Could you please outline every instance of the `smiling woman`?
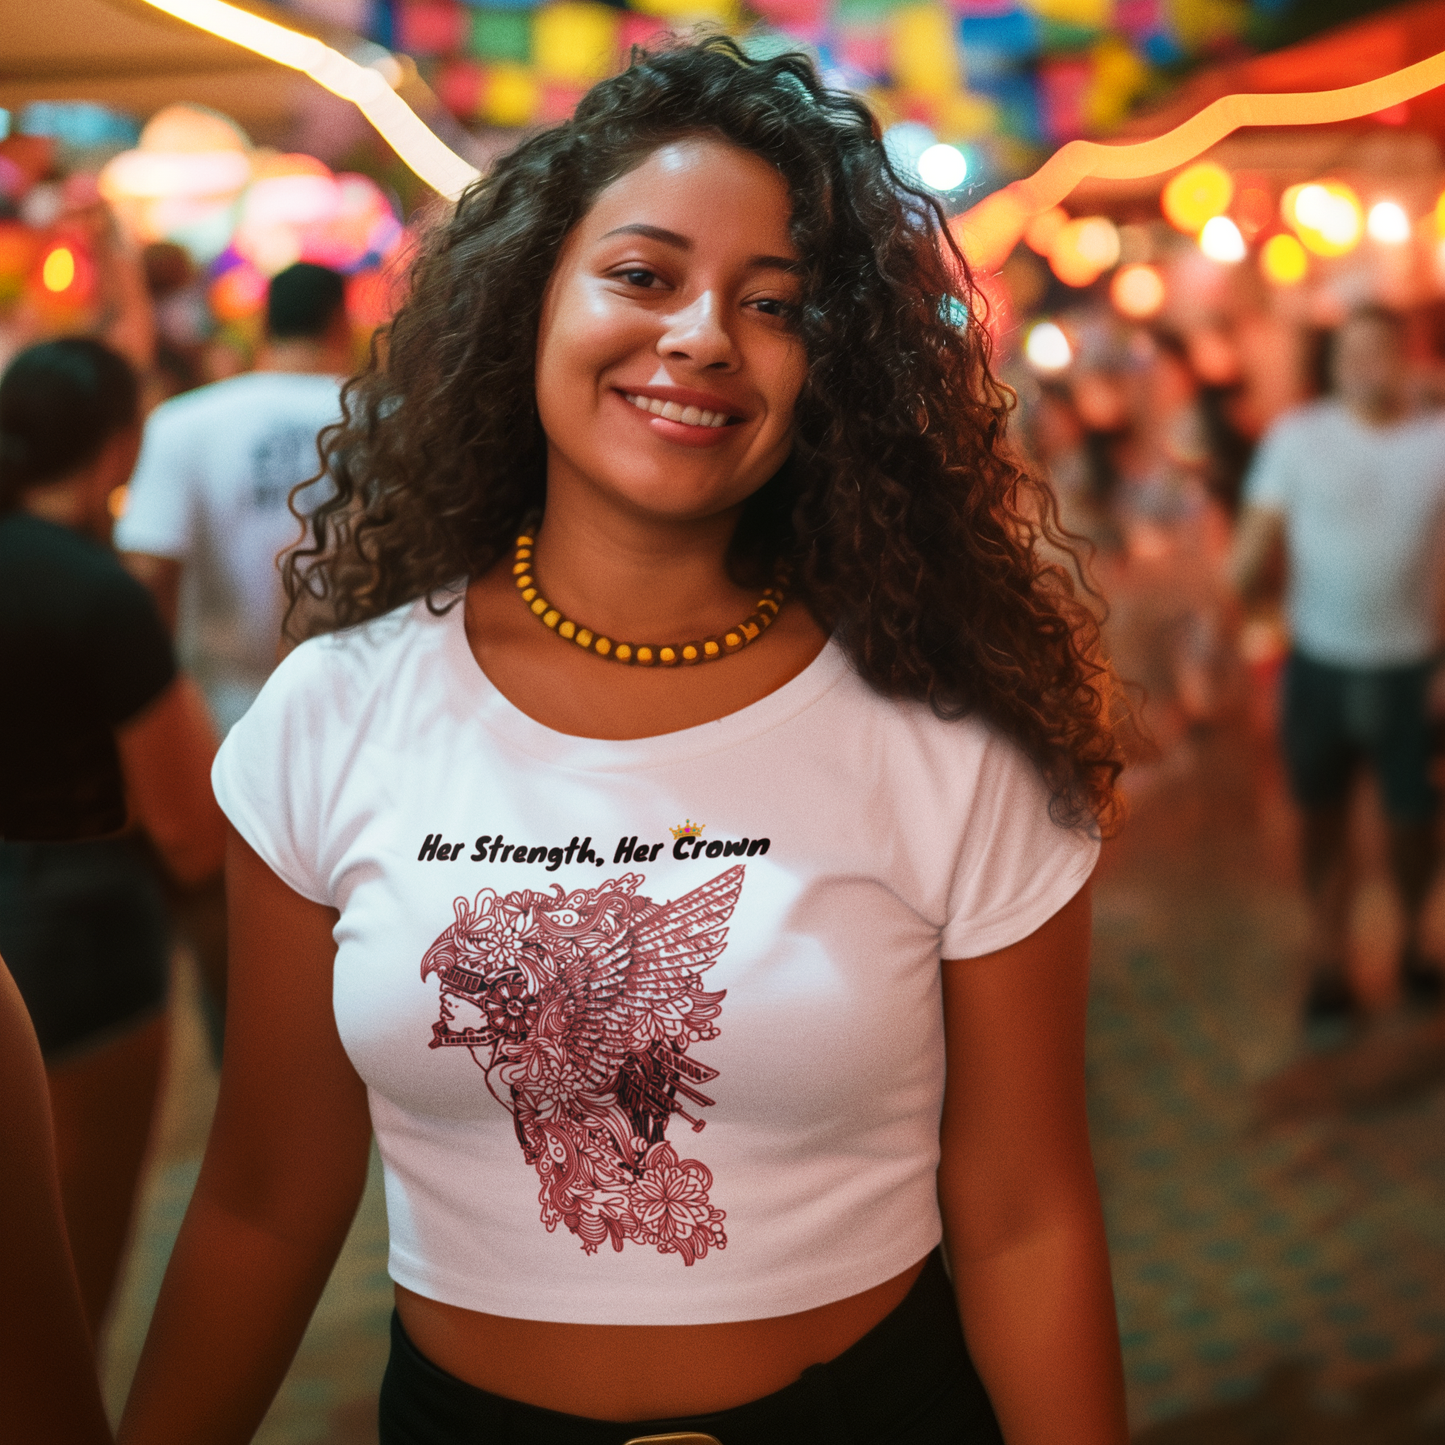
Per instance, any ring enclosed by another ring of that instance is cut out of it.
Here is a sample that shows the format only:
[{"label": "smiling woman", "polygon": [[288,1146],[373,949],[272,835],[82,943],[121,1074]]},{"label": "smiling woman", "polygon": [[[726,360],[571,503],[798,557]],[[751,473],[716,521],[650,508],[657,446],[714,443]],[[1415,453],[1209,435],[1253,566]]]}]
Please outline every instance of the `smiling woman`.
[{"label": "smiling woman", "polygon": [[221,1108],[121,1433],[125,1445],[248,1440],[296,1344],[355,1207],[374,1127],[386,1171],[396,1314],[380,1413],[384,1445],[504,1440],[524,1445],[1044,1442],[1121,1445],[1126,1427],[1108,1269],[1082,1102],[1089,876],[1115,807],[1116,756],[1092,621],[1038,545],[1053,506],[1001,446],[1009,398],[989,374],[984,329],[953,325],[973,291],[935,203],[898,180],[867,109],[825,89],[802,56],[756,61],[720,38],[644,56],[585,96],[573,119],[504,156],[425,243],[408,298],[322,445],[333,487],[286,566],[298,645],[223,747],[213,781],[231,823],[232,982]]}]

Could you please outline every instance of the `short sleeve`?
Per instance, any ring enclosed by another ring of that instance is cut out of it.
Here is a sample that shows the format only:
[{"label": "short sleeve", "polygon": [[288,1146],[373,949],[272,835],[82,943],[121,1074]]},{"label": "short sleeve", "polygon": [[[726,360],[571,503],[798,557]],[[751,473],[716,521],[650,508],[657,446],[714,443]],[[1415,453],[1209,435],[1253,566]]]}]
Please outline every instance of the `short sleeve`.
[{"label": "short sleeve", "polygon": [[1288,428],[1277,426],[1268,432],[1259,447],[1245,479],[1242,496],[1246,505],[1269,511],[1287,511],[1292,489],[1292,457],[1291,432]]},{"label": "short sleeve", "polygon": [[112,728],[125,724],[157,699],[175,679],[177,671],[172,643],[148,589],[114,563],[114,572],[89,603],[91,614],[86,632],[92,659],[91,672],[102,717]]},{"label": "short sleeve", "polygon": [[182,418],[165,403],[146,422],[141,452],[127,490],[126,507],[114,530],[116,549],[182,560],[192,545],[191,465]]},{"label": "short sleeve", "polygon": [[1101,845],[1096,831],[1087,826],[1069,827],[1055,821],[1050,812],[1051,794],[1038,770],[1017,747],[1000,736],[991,736],[982,754],[960,848],[950,898],[950,912],[941,935],[941,957],[948,959],[980,957],[1022,940],[1055,915],[1087,882],[1096,864]]},{"label": "short sleeve", "polygon": [[293,651],[271,675],[255,702],[225,737],[212,768],[212,786],[220,807],[240,835],[289,887],[312,901],[329,905],[332,901],[322,855],[327,789],[323,768],[328,733],[332,728],[333,708],[328,706],[332,655],[324,638],[310,641]]}]

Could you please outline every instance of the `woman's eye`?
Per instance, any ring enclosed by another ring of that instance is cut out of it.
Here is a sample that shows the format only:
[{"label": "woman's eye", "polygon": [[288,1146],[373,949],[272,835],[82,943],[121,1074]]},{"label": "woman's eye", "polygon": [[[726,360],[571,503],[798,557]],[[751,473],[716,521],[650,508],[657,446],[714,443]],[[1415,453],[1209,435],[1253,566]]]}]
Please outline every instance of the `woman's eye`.
[{"label": "woman's eye", "polygon": [[628,268],[616,274],[630,285],[649,290],[658,279],[656,273],[640,268]]},{"label": "woman's eye", "polygon": [[755,308],[766,315],[788,320],[792,320],[797,310],[794,304],[779,298],[761,298],[751,303]]}]

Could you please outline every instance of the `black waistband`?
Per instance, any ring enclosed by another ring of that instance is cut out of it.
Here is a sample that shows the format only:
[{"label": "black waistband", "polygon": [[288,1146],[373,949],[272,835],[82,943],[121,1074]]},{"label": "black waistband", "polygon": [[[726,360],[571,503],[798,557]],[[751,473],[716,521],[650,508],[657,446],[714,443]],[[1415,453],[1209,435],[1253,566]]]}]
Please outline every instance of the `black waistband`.
[{"label": "black waistband", "polygon": [[955,1445],[1001,1445],[1002,1435],[965,1346],[951,1286],[936,1251],[901,1304],[838,1358],[805,1369],[798,1380],[776,1392],[734,1408],[710,1414],[621,1424],[579,1417],[513,1401],[471,1386],[442,1370],[419,1352],[393,1314],[392,1347],[380,1404],[382,1445],[619,1445],[640,1436],[692,1431],[714,1436],[723,1445],[869,1445],[892,1438],[923,1445],[936,1440]]}]

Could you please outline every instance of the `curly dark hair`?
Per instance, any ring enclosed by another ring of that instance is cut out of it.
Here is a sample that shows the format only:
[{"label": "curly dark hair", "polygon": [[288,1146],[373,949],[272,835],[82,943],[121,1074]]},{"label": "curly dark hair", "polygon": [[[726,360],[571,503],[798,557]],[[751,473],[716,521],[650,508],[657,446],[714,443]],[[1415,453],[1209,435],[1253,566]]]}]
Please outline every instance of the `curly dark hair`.
[{"label": "curly dark hair", "polygon": [[371,365],[344,388],[342,421],[321,437],[333,494],[308,515],[308,536],[285,560],[291,636],[359,623],[492,567],[545,498],[545,447],[532,385],[542,296],[564,239],[601,191],[665,143],[693,135],[715,136],[768,160],[791,189],[791,231],[804,267],[804,296],[795,321],[809,360],[789,462],[744,505],[728,561],[739,583],[760,582],[786,562],[796,595],[838,639],[861,676],[885,695],[926,701],[942,717],[979,713],[1028,751],[1052,787],[1056,818],[1111,830],[1118,818],[1119,752],[1110,722],[1111,687],[1092,614],[1077,600],[1069,571],[1045,554],[1062,546],[1052,494],[1022,470],[1002,443],[1013,395],[993,377],[981,300],[935,200],[904,183],[890,165],[876,120],[857,98],[826,89],[804,54],[753,58],[728,38],[712,37],[647,53],[584,95],[572,119],[523,141],[463,194],[454,211],[425,237],[411,272],[409,295],[373,348]]}]

